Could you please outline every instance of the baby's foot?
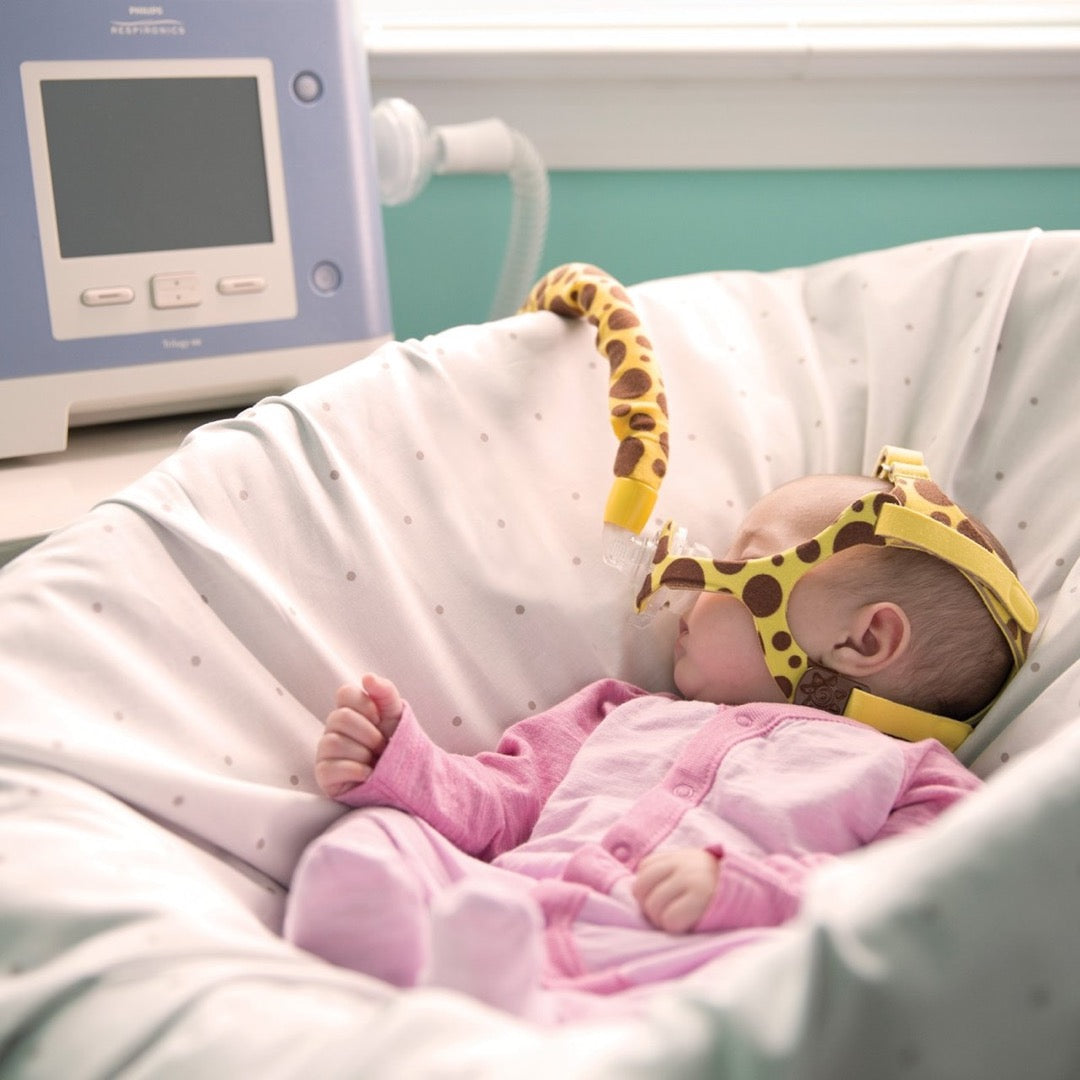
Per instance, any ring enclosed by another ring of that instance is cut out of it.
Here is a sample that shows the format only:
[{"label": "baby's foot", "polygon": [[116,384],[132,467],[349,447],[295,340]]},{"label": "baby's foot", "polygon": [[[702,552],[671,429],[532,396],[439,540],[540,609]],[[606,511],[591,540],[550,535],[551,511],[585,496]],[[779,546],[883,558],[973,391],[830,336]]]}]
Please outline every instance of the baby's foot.
[{"label": "baby's foot", "polygon": [[292,883],[283,934],[291,942],[337,965],[360,971],[401,987],[415,986],[427,955],[426,910],[416,884],[385,850],[367,849],[331,832],[310,847],[299,863]]},{"label": "baby's foot", "polygon": [[437,899],[432,910],[431,961],[421,981],[425,984],[461,991],[493,1006],[518,1015],[531,1015],[540,984],[544,923],[541,911],[530,899],[518,892],[487,882],[464,881]]}]

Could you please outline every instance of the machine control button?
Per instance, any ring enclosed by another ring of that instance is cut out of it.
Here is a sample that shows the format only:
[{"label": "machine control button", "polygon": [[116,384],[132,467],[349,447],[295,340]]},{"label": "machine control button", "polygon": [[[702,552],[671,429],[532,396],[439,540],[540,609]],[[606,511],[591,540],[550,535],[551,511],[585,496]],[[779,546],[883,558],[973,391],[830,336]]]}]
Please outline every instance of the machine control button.
[{"label": "machine control button", "polygon": [[342,283],[342,274],[337,265],[329,261],[323,261],[313,267],[311,273],[311,281],[315,291],[323,295],[331,295],[339,289]]},{"label": "machine control button", "polygon": [[217,284],[217,289],[220,294],[228,296],[253,294],[263,292],[267,287],[267,280],[260,276],[251,275],[247,276],[231,276],[221,278]]},{"label": "machine control button", "polygon": [[156,274],[151,280],[151,298],[154,308],[167,309],[199,306],[202,302],[201,285],[198,275],[191,273]]},{"label": "machine control button", "polygon": [[122,305],[132,303],[135,298],[135,290],[128,286],[111,286],[107,287],[94,287],[85,289],[81,294],[81,301],[84,306],[91,307]]},{"label": "machine control button", "polygon": [[319,100],[323,93],[323,86],[322,81],[316,73],[309,71],[303,71],[296,75],[292,84],[293,91],[298,100],[306,104],[311,104]]}]

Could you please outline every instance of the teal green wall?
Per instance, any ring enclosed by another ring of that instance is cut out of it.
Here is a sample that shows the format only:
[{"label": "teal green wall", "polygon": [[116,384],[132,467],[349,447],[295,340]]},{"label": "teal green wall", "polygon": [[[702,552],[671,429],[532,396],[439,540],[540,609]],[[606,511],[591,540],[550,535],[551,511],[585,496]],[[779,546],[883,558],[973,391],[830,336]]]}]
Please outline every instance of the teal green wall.
[{"label": "teal green wall", "polygon": [[[671,172],[560,172],[551,174],[551,216],[543,268],[577,260],[596,263],[628,284],[651,278],[712,269],[774,269],[938,236],[1031,227],[1080,229],[1080,169]],[[414,203],[384,210],[396,336],[406,338],[486,319],[501,264],[511,200],[506,177],[437,177]]]}]

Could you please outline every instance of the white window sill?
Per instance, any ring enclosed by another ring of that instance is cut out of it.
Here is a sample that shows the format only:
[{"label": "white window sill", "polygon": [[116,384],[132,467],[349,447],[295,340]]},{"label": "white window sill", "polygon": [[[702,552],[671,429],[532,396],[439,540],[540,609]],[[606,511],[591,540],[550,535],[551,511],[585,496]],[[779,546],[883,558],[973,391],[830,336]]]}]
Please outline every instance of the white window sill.
[{"label": "white window sill", "polygon": [[428,32],[370,29],[365,38],[375,98],[399,95],[413,102],[432,125],[498,116],[532,139],[550,169],[882,168],[1080,166],[1080,25],[1036,27],[893,29],[679,29],[524,31],[442,28]]}]

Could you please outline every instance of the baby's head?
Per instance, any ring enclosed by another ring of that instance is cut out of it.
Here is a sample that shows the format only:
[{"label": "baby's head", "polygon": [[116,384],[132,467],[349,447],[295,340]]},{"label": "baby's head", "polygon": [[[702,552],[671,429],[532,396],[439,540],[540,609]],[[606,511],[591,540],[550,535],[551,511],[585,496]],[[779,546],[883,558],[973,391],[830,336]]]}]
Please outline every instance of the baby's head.
[{"label": "baby's head", "polygon": [[[675,682],[684,696],[730,704],[796,699],[841,712],[852,685],[877,698],[943,717],[965,719],[978,715],[995,697],[1015,667],[1016,654],[999,623],[967,577],[943,559],[913,547],[887,545],[873,536],[875,515],[894,485],[889,481],[853,476],[812,476],[785,485],[762,498],[746,515],[723,559],[714,564],[722,582],[731,574],[732,593],[704,591],[681,623],[675,650]],[[981,524],[965,516],[962,531],[1011,567],[1003,548]],[[787,589],[772,579],[771,566],[782,566],[778,554],[793,549],[800,576]],[[827,555],[815,540],[853,506],[859,511],[828,540],[832,553]],[[844,695],[831,705],[806,692],[816,687],[825,696]],[[776,609],[787,619],[770,623],[763,617]],[[784,674],[788,662],[796,673],[797,688]],[[743,563],[771,556],[764,564]],[[779,597],[787,591],[786,609]]]}]

